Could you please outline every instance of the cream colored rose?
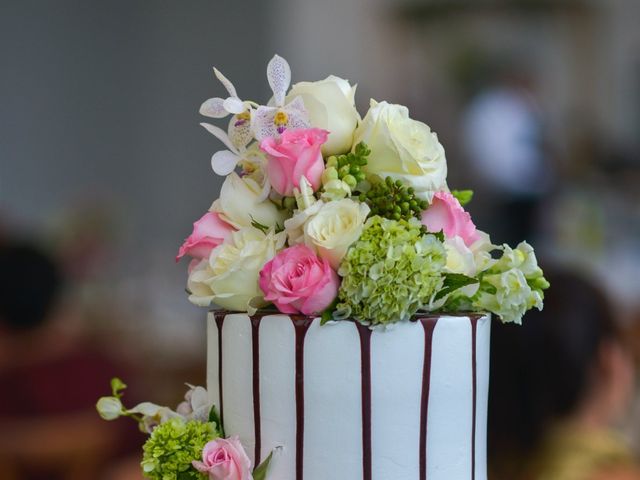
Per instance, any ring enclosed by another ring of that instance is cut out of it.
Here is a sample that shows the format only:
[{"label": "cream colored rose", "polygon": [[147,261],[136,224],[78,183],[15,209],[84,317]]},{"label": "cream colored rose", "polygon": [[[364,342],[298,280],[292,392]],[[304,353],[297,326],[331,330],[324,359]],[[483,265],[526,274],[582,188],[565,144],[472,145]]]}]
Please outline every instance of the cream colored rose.
[{"label": "cream colored rose", "polygon": [[370,210],[367,204],[347,199],[328,202],[318,202],[320,205],[315,212],[309,215],[303,227],[302,241],[308,246],[316,251],[320,257],[328,260],[333,269],[337,270],[348,249],[361,235],[364,223]]},{"label": "cream colored rose", "polygon": [[346,153],[351,149],[353,142],[353,135],[360,117],[354,105],[354,101],[356,86],[351,86],[347,80],[332,75],[323,80],[312,82],[301,82],[294,84],[287,97],[287,102],[299,96],[303,101],[311,123],[314,127],[324,129],[330,132],[327,142],[322,146],[322,152],[324,156]]},{"label": "cream colored rose", "polygon": [[285,216],[284,212],[278,209],[268,198],[270,187],[268,183],[262,186],[249,176],[241,177],[234,172],[227,176],[222,186],[220,196],[212,205],[210,210],[219,213],[222,219],[236,228],[251,226],[253,220],[268,227],[272,227],[283,224]]},{"label": "cream colored rose", "polygon": [[400,179],[413,188],[420,198],[430,201],[435,191],[448,190],[446,184],[447,167],[444,149],[439,142],[436,134],[424,123],[411,119],[407,107],[371,100],[370,108],[354,135],[354,145],[363,141],[372,149],[367,164],[363,169],[366,173],[383,179],[388,176],[394,179]]},{"label": "cream colored rose", "polygon": [[284,232],[276,234],[272,231],[266,234],[254,227],[245,227],[232,234],[230,238],[212,251],[210,257],[198,263],[189,275],[188,288],[191,293],[188,299],[193,303],[200,306],[207,306],[213,303],[230,310],[254,312],[256,307],[265,305],[262,292],[258,284],[259,273],[265,264],[274,257],[278,250],[283,248],[286,237]]}]

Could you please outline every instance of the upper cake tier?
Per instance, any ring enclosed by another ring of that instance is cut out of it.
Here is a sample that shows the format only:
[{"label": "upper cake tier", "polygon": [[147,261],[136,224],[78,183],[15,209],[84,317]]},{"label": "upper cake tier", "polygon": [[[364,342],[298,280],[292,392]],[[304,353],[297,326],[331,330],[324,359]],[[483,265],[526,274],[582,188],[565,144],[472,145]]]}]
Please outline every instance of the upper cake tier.
[{"label": "upper cake tier", "polygon": [[321,326],[319,318],[277,314],[253,315],[212,311],[208,319],[208,352],[207,381],[211,401],[218,406],[227,435],[238,435],[252,460],[263,460],[273,451],[269,480],[486,480],[486,425],[489,365],[490,318],[486,315],[420,315],[415,321],[400,323],[388,331],[373,330],[353,321],[337,322]]}]

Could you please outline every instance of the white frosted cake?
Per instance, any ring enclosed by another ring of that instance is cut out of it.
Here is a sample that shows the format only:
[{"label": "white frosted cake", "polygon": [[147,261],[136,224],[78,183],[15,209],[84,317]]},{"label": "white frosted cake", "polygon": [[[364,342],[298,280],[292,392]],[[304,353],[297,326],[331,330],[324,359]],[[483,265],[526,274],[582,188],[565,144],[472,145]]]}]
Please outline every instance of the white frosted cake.
[{"label": "white frosted cake", "polygon": [[190,302],[203,308],[220,307],[208,314],[207,389],[192,386],[176,411],[146,402],[127,410],[121,403],[123,382],[113,380],[111,397],[102,397],[97,407],[104,419],[132,416],[149,435],[141,464],[146,478],[156,480],[486,480],[486,439],[491,315],[505,322],[519,323],[528,308],[542,308],[543,292],[548,286],[530,245],[493,245],[488,234],[477,229],[464,205],[473,199],[471,190],[452,190],[447,183],[447,165],[444,148],[427,125],[411,118],[405,106],[373,101],[363,117],[355,107],[355,86],[334,75],[320,81],[291,83],[290,65],[276,54],[267,64],[267,80],[274,96],[265,104],[240,98],[233,84],[215,68],[214,73],[229,95],[204,101],[199,113],[215,120],[229,117],[226,130],[209,122],[201,125],[226,146],[210,158],[214,172],[225,177],[219,196],[202,216],[180,248],[177,257],[189,256],[187,288]]},{"label": "white frosted cake", "polygon": [[211,400],[220,407],[220,414],[227,434],[238,435],[255,465],[281,446],[271,463],[270,480],[448,480],[486,480],[486,431],[489,364],[490,316],[422,316],[416,321],[398,324],[388,331],[372,331],[356,322],[345,321],[321,326],[318,318],[277,314],[254,316],[211,312],[208,318],[208,349],[207,380]]}]

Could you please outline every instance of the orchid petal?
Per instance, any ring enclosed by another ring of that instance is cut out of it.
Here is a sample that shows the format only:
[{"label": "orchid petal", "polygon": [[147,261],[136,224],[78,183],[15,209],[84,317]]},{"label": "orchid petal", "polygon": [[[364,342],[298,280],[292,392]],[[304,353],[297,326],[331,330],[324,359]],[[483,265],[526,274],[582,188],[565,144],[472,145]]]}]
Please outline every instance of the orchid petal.
[{"label": "orchid petal", "polygon": [[275,55],[270,61],[267,67],[267,76],[269,84],[274,94],[275,105],[280,106],[284,105],[284,100],[291,81],[291,71],[289,65],[285,59],[277,55]]},{"label": "orchid petal", "polygon": [[217,78],[223,85],[228,92],[230,97],[238,97],[236,90],[233,84],[218,70],[214,67],[214,73]]},{"label": "orchid petal", "polygon": [[278,109],[273,107],[260,106],[256,110],[252,110],[251,115],[251,127],[257,141],[261,141],[265,138],[274,137],[280,137],[274,122],[274,118]]},{"label": "orchid petal", "polygon": [[299,96],[294,98],[291,102],[286,105],[283,109],[288,116],[287,128],[293,129],[300,128],[309,128],[311,125],[308,116],[302,97]]},{"label": "orchid petal", "polygon": [[251,124],[250,119],[239,118],[235,114],[230,121],[228,129],[228,135],[230,140],[239,151],[243,151],[246,147],[253,139],[253,133],[251,129]]},{"label": "orchid petal", "polygon": [[206,123],[200,123],[206,130],[217,138],[230,150],[235,153],[237,153],[237,150],[230,140],[228,134],[220,128],[216,126]]},{"label": "orchid petal", "polygon": [[240,159],[240,157],[234,153],[228,150],[223,150],[217,152],[212,156],[211,163],[213,169],[216,174],[223,176],[230,174],[235,168],[237,164]]},{"label": "orchid petal", "polygon": [[237,114],[244,112],[246,108],[243,102],[237,97],[229,97],[224,100],[223,104],[226,111],[230,113]]},{"label": "orchid petal", "polygon": [[211,98],[205,101],[200,107],[199,112],[202,115],[213,118],[223,118],[229,115],[229,111],[225,109],[224,104],[224,99],[215,97],[217,98]]}]

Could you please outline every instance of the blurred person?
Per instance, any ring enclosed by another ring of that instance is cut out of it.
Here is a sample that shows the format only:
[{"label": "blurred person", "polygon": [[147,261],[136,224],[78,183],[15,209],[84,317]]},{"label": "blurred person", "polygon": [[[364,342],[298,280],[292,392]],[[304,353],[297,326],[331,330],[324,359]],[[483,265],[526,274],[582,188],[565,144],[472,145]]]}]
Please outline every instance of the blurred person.
[{"label": "blurred person", "polygon": [[72,310],[63,300],[64,281],[59,267],[55,260],[37,247],[28,243],[7,240],[0,243],[0,393],[0,477],[7,480],[53,479],[76,480],[99,477],[97,469],[122,450],[138,446],[120,426],[107,424],[99,419],[94,407],[97,398],[107,393],[110,378],[122,374],[122,369],[82,336],[64,327],[74,314]]},{"label": "blurred person", "polygon": [[547,275],[552,287],[546,292],[544,311],[529,312],[523,326],[496,325],[492,332],[488,449],[491,478],[497,480],[613,480],[640,479],[638,463],[627,443],[613,427],[627,418],[634,388],[634,363],[614,321],[611,307],[601,291],[588,281],[574,273],[557,272]]},{"label": "blurred person", "polygon": [[516,243],[522,238],[532,238],[537,205],[544,194],[548,192],[552,182],[552,173],[550,169],[542,119],[537,102],[532,94],[533,89],[531,78],[521,66],[508,62],[504,65],[494,66],[491,80],[473,97],[463,113],[462,125],[463,147],[471,170],[479,183],[478,188],[487,202],[492,202],[483,209],[501,222],[486,222],[492,225],[490,229],[499,243]]}]

